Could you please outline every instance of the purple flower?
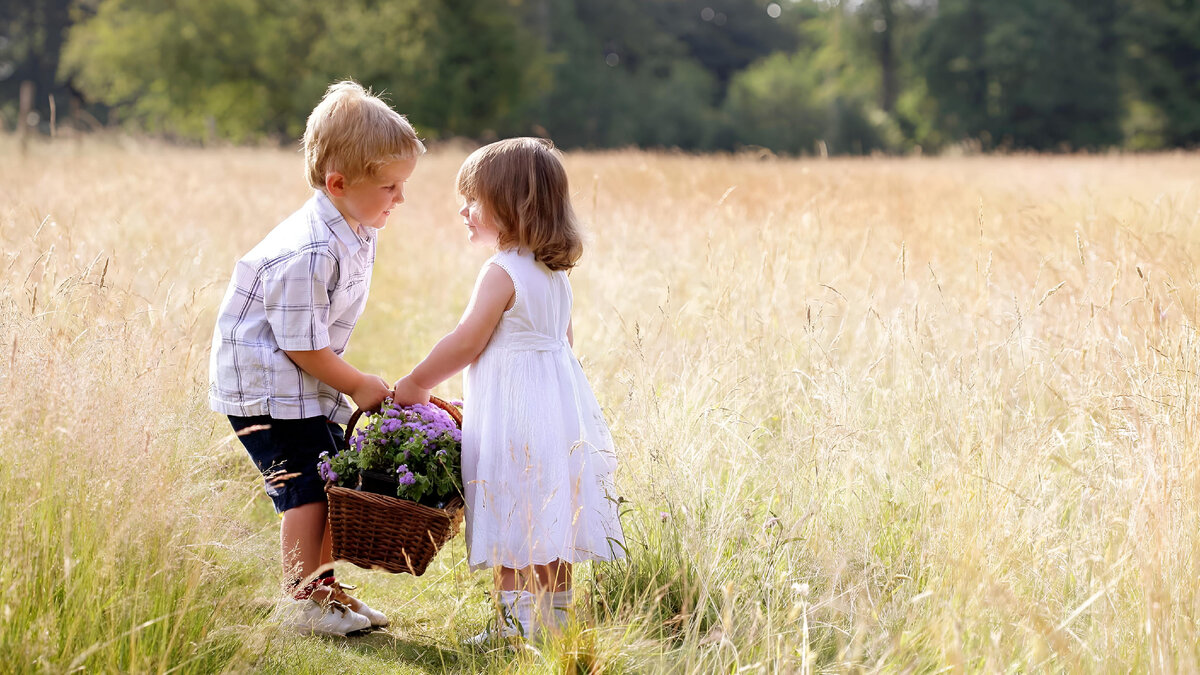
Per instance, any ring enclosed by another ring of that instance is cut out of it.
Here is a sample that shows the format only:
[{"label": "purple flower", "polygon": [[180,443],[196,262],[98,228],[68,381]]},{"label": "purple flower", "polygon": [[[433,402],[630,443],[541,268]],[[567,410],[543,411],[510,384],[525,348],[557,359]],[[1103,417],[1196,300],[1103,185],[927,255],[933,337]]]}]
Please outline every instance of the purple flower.
[{"label": "purple flower", "polygon": [[416,481],[415,476],[411,473],[406,465],[401,465],[397,468],[398,482],[402,485],[412,485]]},{"label": "purple flower", "polygon": [[332,470],[330,461],[323,461],[318,464],[318,472],[322,479],[329,481],[337,481],[340,476]]}]

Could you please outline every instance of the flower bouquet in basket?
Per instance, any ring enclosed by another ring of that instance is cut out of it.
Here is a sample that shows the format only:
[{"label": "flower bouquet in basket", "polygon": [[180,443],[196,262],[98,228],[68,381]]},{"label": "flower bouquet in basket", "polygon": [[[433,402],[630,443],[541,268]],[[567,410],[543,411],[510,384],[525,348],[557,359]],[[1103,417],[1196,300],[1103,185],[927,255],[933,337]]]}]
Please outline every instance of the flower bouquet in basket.
[{"label": "flower bouquet in basket", "polygon": [[345,431],[348,448],[331,455],[324,453],[318,470],[326,482],[334,557],[365,568],[379,568],[392,572],[407,572],[420,576],[441,546],[456,534],[462,521],[461,434],[461,414],[457,407],[433,397],[429,404],[400,407],[387,398],[379,411],[366,417],[366,424],[355,433],[355,425],[363,411],[356,411]]}]

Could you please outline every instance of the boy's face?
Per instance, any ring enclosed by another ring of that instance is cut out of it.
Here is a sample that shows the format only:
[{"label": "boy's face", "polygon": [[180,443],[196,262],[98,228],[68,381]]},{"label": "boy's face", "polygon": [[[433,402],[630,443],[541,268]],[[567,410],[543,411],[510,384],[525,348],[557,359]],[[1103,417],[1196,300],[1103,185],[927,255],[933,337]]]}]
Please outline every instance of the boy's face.
[{"label": "boy's face", "polygon": [[392,161],[382,166],[376,175],[361,180],[352,184],[346,182],[340,174],[331,174],[327,181],[327,191],[335,205],[351,225],[357,230],[362,224],[380,230],[386,225],[388,217],[395,206],[404,203],[404,185],[415,169],[417,158]]}]

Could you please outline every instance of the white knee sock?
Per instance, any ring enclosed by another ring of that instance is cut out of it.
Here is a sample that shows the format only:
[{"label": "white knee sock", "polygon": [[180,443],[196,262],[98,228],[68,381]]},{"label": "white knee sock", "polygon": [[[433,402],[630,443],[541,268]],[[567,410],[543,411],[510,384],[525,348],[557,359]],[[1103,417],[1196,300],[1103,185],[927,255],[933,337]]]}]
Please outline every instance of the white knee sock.
[{"label": "white knee sock", "polygon": [[549,593],[543,593],[541,607],[542,622],[546,626],[556,630],[563,628],[567,624],[568,614],[572,607],[574,596],[573,589]]},{"label": "white knee sock", "polygon": [[513,591],[505,590],[500,593],[501,604],[506,615],[506,621],[513,621],[513,628],[519,628],[525,638],[530,639],[534,638],[540,629],[540,625],[534,605],[535,601],[533,593],[517,590]]}]

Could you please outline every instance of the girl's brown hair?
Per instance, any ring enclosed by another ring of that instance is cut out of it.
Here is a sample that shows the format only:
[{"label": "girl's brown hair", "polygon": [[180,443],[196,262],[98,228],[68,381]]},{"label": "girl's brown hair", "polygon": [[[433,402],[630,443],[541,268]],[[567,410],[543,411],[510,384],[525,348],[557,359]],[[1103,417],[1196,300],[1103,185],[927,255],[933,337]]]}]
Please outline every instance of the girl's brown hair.
[{"label": "girl's brown hair", "polygon": [[479,202],[494,221],[499,231],[499,248],[519,247],[529,250],[535,258],[552,270],[568,270],[574,266],[582,254],[582,242],[579,225],[570,202],[567,175],[557,151],[547,139],[524,137],[503,140],[484,146],[470,155],[460,168],[456,182],[458,191],[466,200]]}]

